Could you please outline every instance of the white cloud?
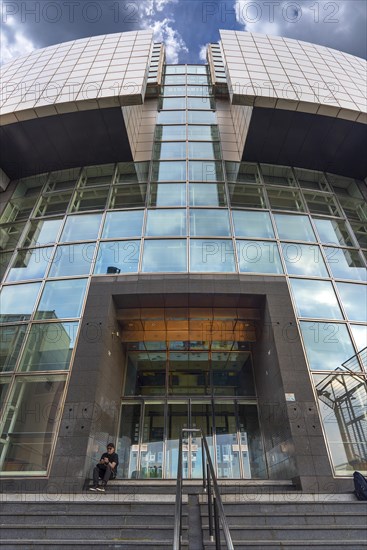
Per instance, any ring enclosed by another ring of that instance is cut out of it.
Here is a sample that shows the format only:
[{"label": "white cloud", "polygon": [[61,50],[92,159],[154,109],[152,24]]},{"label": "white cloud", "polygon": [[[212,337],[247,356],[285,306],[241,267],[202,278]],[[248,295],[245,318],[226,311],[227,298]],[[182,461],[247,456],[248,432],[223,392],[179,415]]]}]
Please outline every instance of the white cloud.
[{"label": "white cloud", "polygon": [[174,20],[167,18],[160,21],[153,21],[148,26],[153,29],[154,37],[154,41],[159,42],[164,42],[166,49],[166,58],[168,63],[174,64],[178,62],[180,52],[188,52],[186,45],[181,36],[171,25],[174,21]]},{"label": "white cloud", "polygon": [[207,50],[209,43],[208,43],[201,46],[199,52],[199,57],[201,61],[206,62],[207,58],[206,53],[207,55]]},{"label": "white cloud", "polygon": [[9,17],[7,19],[8,34],[3,27],[1,34],[0,35],[0,65],[8,62],[17,57],[28,54],[34,50],[35,46],[20,30],[17,26],[15,20]]}]

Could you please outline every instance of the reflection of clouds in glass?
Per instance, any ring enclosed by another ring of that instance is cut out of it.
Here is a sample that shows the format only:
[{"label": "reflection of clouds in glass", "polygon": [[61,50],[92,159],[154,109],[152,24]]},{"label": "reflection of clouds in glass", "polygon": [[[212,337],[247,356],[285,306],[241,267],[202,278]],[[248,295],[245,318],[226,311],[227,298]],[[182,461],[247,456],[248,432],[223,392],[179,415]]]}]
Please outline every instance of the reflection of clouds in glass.
[{"label": "reflection of clouds in glass", "polygon": [[301,317],[341,319],[342,317],[340,310],[334,291],[330,282],[324,281],[315,281],[296,279],[292,279],[291,284],[298,311]]},{"label": "reflection of clouds in glass", "polygon": [[152,210],[148,212],[148,216],[146,234],[149,236],[182,236],[186,234],[186,210]]},{"label": "reflection of clouds in glass", "polygon": [[328,277],[328,274],[318,246],[283,243],[282,246],[283,254],[286,264],[288,273],[293,274]]},{"label": "reflection of clouds in glass", "polygon": [[348,359],[355,353],[347,330],[346,326],[341,324],[301,322],[301,329],[307,356],[311,370],[335,370],[341,367],[342,363]]},{"label": "reflection of clouds in glass", "polygon": [[280,214],[276,214],[275,217],[279,235],[283,239],[289,239],[291,235],[293,240],[312,241],[316,240],[309,220],[307,216],[295,215]]},{"label": "reflection of clouds in glass", "polygon": [[165,240],[153,241],[145,240],[144,249],[142,272],[181,272],[187,270],[186,249],[186,240]]},{"label": "reflection of clouds in glass", "polygon": [[97,238],[100,222],[103,214],[91,214],[89,215],[68,216],[60,241],[63,242],[85,240],[91,240]]},{"label": "reflection of clouds in glass", "polygon": [[366,281],[367,271],[357,251],[324,247],[327,260],[333,273],[334,277],[364,281]]},{"label": "reflection of clouds in glass", "polygon": [[351,328],[353,336],[357,346],[357,349],[360,350],[364,349],[367,345],[367,326],[359,325],[351,325]]},{"label": "reflection of clouds in glass", "polygon": [[3,287],[0,295],[1,309],[1,317],[10,317],[14,315],[20,318],[19,320],[24,317],[26,318],[31,314],[41,283],[33,283],[29,284],[25,284],[14,286],[9,286]]},{"label": "reflection of clouds in glass", "polygon": [[341,296],[342,302],[348,316],[351,320],[367,322],[367,286],[359,284],[337,283],[338,290]]}]

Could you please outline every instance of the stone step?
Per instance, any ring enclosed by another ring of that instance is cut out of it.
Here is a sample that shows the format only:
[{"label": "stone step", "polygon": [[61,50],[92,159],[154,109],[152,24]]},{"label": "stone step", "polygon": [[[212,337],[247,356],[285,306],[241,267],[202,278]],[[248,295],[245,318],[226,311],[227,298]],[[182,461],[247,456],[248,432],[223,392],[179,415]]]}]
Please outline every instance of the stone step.
[{"label": "stone step", "polygon": [[[326,540],[329,544],[334,540],[334,550],[336,544],[343,540],[354,541],[367,541],[367,526],[353,526],[351,529],[347,524],[335,526],[301,526],[287,525],[269,528],[265,528],[262,526],[257,526],[245,527],[241,525],[232,525],[230,531],[232,539],[241,541],[254,540],[266,540],[284,542],[289,540],[308,541],[315,541]],[[204,540],[209,540],[208,526],[203,525]]]},{"label": "stone step", "polygon": [[[226,513],[226,516],[229,526],[233,525],[250,526],[275,527],[289,525],[291,526],[296,525],[301,526],[305,525],[320,526],[332,526],[346,524],[349,526],[366,526],[366,514],[361,511],[357,514],[350,512],[336,514],[307,512],[279,513],[266,514],[241,512],[237,512],[230,515]],[[201,512],[201,514],[204,525],[208,525],[208,514],[207,509]]]},{"label": "stone step", "polygon": [[[99,549],[108,550],[172,550],[172,542],[167,542],[166,540],[144,541],[143,546],[141,541],[131,541],[127,542],[113,541],[99,538],[94,540],[78,540],[77,545],[78,547]],[[49,550],[55,546],[58,550],[68,550],[76,546],[75,540],[54,540],[50,539],[41,541],[27,538],[28,539],[18,540],[1,539],[0,545],[9,550],[19,550],[20,548],[28,550],[36,549],[37,550]],[[181,546],[182,550],[189,550],[188,541],[183,541]]]},{"label": "stone step", "polygon": [[[334,542],[336,541],[325,541],[321,540],[307,541],[292,540],[282,541],[254,540],[238,541],[233,539],[233,543],[235,550],[247,550],[251,549],[266,550],[280,549],[283,550],[306,550],[310,549],[315,550],[340,550],[344,549],[351,550],[367,550],[367,544],[365,540],[357,540],[349,541],[345,540]],[[213,550],[216,548],[215,543],[208,541],[204,541],[203,550]],[[224,544],[221,545],[221,550],[227,550],[227,546]]]}]

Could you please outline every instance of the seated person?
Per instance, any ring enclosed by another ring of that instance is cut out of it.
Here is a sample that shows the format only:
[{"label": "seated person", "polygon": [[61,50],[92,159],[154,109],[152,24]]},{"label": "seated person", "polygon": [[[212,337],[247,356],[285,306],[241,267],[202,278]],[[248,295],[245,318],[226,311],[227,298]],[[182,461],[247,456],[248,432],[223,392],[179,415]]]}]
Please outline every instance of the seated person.
[{"label": "seated person", "polygon": [[[93,485],[89,490],[94,491],[105,492],[105,488],[110,478],[114,479],[116,477],[118,462],[118,456],[115,451],[115,447],[113,443],[109,443],[107,446],[107,452],[103,453],[99,462],[93,470]],[[100,477],[102,479],[102,483],[103,484],[99,485],[99,481]]]}]

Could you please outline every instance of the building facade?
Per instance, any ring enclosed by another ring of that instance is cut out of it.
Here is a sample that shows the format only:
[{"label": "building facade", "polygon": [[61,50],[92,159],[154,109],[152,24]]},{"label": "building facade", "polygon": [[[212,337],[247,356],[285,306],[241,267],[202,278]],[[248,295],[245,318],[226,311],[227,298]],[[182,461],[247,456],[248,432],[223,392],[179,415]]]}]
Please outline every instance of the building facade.
[{"label": "building facade", "polygon": [[[37,51],[3,66],[0,133],[3,203],[1,218],[2,244],[0,478],[7,489],[56,487],[82,487],[96,458],[109,439],[116,440],[120,479],[176,479],[178,439],[182,427],[199,427],[208,438],[219,480],[292,480],[306,491],[325,492],[350,490],[353,470],[367,471],[367,346],[366,292],[367,230],[365,61],[341,52],[293,40],[222,30],[220,44],[209,44],[206,65],[166,65],[163,45],[154,44],[150,30],[82,39]],[[184,474],[189,480],[201,477],[201,451],[197,439],[190,437],[184,449]]]}]

